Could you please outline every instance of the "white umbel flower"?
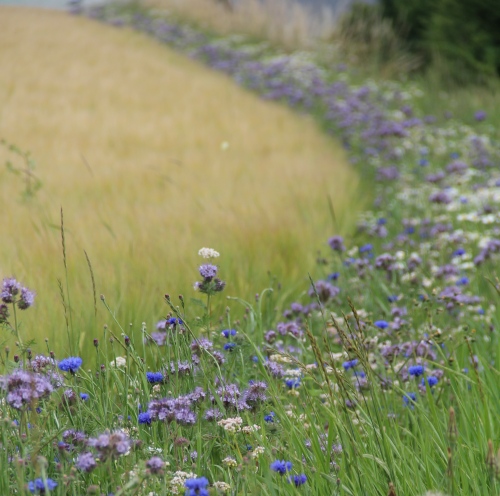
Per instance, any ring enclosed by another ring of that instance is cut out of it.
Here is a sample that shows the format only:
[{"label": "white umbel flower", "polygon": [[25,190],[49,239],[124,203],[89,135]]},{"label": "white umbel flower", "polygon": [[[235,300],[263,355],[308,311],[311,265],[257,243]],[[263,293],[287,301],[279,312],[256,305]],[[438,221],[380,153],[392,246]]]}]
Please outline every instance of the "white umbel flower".
[{"label": "white umbel flower", "polygon": [[209,259],[216,258],[220,256],[219,252],[211,248],[204,247],[200,249],[198,253],[201,257],[205,259]]}]

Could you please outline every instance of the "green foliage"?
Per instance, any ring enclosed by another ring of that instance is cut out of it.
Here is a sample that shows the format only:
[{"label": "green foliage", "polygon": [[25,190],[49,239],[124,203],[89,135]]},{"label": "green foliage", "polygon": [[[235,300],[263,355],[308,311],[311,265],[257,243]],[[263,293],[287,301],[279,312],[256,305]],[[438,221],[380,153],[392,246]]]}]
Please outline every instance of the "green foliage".
[{"label": "green foliage", "polygon": [[452,78],[458,82],[465,82],[471,80],[480,80],[487,76],[500,75],[500,10],[495,0],[439,0],[435,1],[423,0],[382,0],[382,16],[391,19],[396,29],[411,51],[421,54],[427,64],[441,65],[445,70],[450,71]]}]

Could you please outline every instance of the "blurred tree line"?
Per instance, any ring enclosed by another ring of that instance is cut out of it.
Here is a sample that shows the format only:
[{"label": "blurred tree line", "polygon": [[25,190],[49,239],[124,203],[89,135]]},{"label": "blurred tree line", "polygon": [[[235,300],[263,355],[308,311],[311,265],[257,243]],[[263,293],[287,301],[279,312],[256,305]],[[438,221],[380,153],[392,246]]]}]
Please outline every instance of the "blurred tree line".
[{"label": "blurred tree line", "polygon": [[436,66],[447,71],[453,79],[459,82],[482,79],[500,75],[500,0],[380,0],[380,7],[381,16],[391,21],[396,34],[404,43],[409,51],[421,57],[423,67]]}]

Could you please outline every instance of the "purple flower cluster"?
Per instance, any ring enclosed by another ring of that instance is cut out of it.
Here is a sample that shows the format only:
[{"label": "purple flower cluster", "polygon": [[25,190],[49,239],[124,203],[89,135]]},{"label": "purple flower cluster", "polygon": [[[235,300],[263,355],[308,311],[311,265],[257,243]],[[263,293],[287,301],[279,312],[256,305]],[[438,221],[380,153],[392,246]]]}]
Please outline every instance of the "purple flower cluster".
[{"label": "purple flower cluster", "polygon": [[18,308],[22,310],[27,309],[33,305],[35,298],[35,293],[27,288],[22,286],[15,278],[5,278],[2,283],[2,286],[0,294],[0,299],[5,303],[17,303]]},{"label": "purple flower cluster", "polygon": [[6,401],[12,407],[19,410],[31,406],[42,398],[46,398],[52,393],[54,389],[50,381],[45,375],[21,370],[16,370],[11,375],[0,377],[0,386],[7,391]]},{"label": "purple flower cluster", "polygon": [[122,431],[116,431],[112,432],[107,432],[103,433],[96,438],[91,438],[87,441],[87,445],[95,449],[100,459],[105,460],[109,458],[115,458],[127,454],[130,450],[132,446],[132,442],[128,436]]},{"label": "purple flower cluster", "polygon": [[192,399],[186,396],[181,396],[177,398],[164,398],[151,401],[148,406],[148,410],[151,420],[158,420],[170,423],[174,421],[181,425],[192,425],[196,422],[197,416],[195,412],[191,409],[192,403]]}]

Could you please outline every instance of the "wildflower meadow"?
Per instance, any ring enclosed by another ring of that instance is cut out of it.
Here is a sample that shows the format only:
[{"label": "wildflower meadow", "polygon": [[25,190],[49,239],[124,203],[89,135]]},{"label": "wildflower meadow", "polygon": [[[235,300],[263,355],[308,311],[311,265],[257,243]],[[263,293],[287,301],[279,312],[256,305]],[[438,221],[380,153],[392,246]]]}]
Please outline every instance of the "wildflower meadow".
[{"label": "wildflower meadow", "polygon": [[[285,52],[262,41],[230,36],[219,37],[198,27],[133,5],[82,8],[74,3],[72,12],[108,25],[108,29],[135,29],[224,74],[249,91],[314,117],[327,135],[341,143],[352,167],[360,175],[369,203],[349,232],[340,234],[334,205],[324,205],[332,221],[300,289],[285,299],[278,281],[271,279],[267,287],[254,287],[251,299],[232,293],[230,265],[219,246],[193,246],[188,256],[198,261],[187,269],[193,287],[187,294],[170,287],[152,297],[163,304],[160,316],[143,315],[144,323],[121,322],[113,307],[113,294],[101,294],[89,259],[94,301],[89,314],[101,308],[99,323],[80,340],[72,322],[73,294],[65,249],[65,225],[60,226],[65,276],[59,283],[63,311],[58,342],[34,340],[32,327],[22,324],[38,301],[28,271],[22,281],[5,272],[0,290],[0,323],[5,341],[0,357],[0,494],[91,495],[343,495],[435,496],[500,494],[500,356],[499,315],[500,281],[495,270],[500,257],[500,135],[496,108],[466,108],[444,97],[438,103],[418,81],[367,80],[346,63],[327,64],[322,56],[300,51]],[[37,326],[52,326],[53,322],[37,322]]]}]

